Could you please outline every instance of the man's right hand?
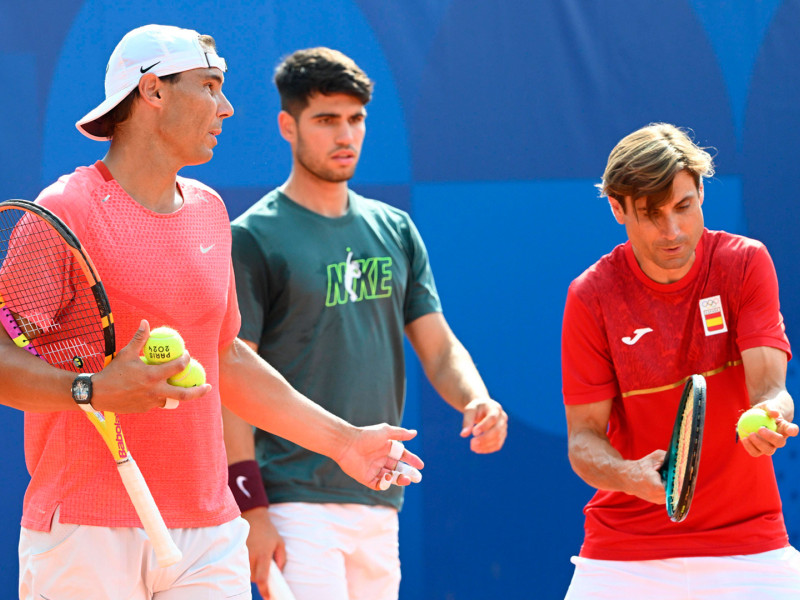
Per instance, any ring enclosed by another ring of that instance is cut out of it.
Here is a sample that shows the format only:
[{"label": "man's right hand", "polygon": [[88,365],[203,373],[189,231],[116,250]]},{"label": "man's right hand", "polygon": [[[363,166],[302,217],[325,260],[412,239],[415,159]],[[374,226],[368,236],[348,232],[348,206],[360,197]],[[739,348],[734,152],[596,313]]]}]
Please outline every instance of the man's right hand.
[{"label": "man's right hand", "polygon": [[659,471],[665,459],[666,451],[658,449],[640,459],[628,461],[625,475],[628,481],[625,492],[634,495],[654,504],[666,505],[666,494],[664,485]]},{"label": "man's right hand", "polygon": [[188,351],[173,361],[156,365],[145,364],[139,357],[150,334],[149,322],[142,320],[139,327],[130,341],[103,370],[93,377],[94,393],[92,403],[97,410],[110,411],[118,413],[143,413],[155,408],[163,408],[168,397],[181,402],[196,399],[209,392],[212,388],[209,384],[188,388],[175,386],[168,384],[166,379],[181,372],[188,364],[190,357]]}]

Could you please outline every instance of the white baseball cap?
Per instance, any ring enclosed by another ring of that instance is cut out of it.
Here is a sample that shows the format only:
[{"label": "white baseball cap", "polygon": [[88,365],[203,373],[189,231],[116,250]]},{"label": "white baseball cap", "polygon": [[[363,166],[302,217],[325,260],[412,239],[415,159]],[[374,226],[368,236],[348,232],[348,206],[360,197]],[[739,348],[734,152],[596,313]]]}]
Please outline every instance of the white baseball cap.
[{"label": "white baseball cap", "polygon": [[147,25],[133,30],[126,34],[118,44],[112,53],[106,69],[105,82],[105,100],[76,123],[76,126],[82,134],[92,139],[102,141],[110,138],[102,136],[98,121],[121,102],[138,84],[141,77],[148,72],[160,77],[197,68],[218,68],[224,72],[227,68],[225,60],[214,52],[201,45],[199,33],[193,30],[161,25]]}]

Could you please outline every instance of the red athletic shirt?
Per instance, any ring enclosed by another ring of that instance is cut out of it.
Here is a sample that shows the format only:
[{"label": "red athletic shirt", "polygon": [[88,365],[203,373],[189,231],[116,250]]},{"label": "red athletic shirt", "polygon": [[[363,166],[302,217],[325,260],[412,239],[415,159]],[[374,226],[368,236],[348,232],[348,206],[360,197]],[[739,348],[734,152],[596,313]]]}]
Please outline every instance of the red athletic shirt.
[{"label": "red athletic shirt", "polygon": [[[190,353],[204,365],[212,391],[173,410],[154,409],[144,414],[124,414],[119,416],[127,442],[169,527],[197,527],[221,524],[240,514],[227,485],[227,467],[223,441],[218,378],[218,350],[233,342],[240,325],[230,254],[231,239],[228,215],[219,195],[196,181],[178,177],[178,184],[185,204],[170,215],[154,213],[134,201],[111,176],[102,161],[94,165],[80,168],[44,190],[37,201],[57,214],[74,231],[90,255],[108,294],[115,324],[117,350],[129,342],[143,317],[154,327],[167,324],[181,332]],[[25,413],[25,456],[31,480],[24,499],[22,526],[47,532],[53,514],[59,504],[61,522],[114,527],[137,527],[141,525],[124,489],[110,453],[89,420],[81,412]]]},{"label": "red athletic shirt", "polygon": [[657,449],[667,449],[685,377],[697,373],[707,376],[707,413],[695,495],[688,517],[681,523],[672,523],[663,507],[624,493],[599,490],[585,508],[585,536],[581,556],[611,560],[644,560],[686,556],[716,556],[758,553],[787,546],[788,542],[771,458],[751,458],[736,440],[735,427],[739,414],[750,406],[740,351],[759,346],[776,347],[791,355],[779,307],[777,278],[771,258],[761,242],[723,232],[705,230],[689,273],[678,282],[663,285],[650,280],[639,268],[629,242],[615,248],[572,282],[568,291],[562,333],[563,394],[565,404],[582,404],[613,399],[608,434],[611,444],[627,459],[638,459]]}]

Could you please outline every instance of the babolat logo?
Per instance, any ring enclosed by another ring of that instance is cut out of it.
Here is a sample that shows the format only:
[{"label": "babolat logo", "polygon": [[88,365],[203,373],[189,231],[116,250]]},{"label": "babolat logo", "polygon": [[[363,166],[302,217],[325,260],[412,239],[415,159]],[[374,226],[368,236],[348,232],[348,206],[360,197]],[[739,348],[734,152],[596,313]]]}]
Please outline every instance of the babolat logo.
[{"label": "babolat logo", "polygon": [[118,447],[118,454],[120,459],[127,458],[128,455],[126,449],[124,439],[122,432],[121,427],[118,421],[115,423],[116,435],[116,439]]}]

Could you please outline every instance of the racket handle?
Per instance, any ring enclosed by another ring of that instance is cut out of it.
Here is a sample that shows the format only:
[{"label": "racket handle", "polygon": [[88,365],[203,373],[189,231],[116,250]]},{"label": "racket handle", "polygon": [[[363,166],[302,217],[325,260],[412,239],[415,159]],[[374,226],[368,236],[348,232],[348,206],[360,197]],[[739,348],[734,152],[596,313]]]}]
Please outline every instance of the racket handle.
[{"label": "racket handle", "polygon": [[145,531],[153,546],[159,566],[163,568],[174,564],[180,560],[183,555],[172,539],[148,487],[140,471],[133,458],[129,455],[128,460],[118,465],[118,470],[121,478]]},{"label": "racket handle", "polygon": [[295,600],[295,598],[275,561],[273,560],[270,567],[268,578],[268,586],[271,600]]}]

